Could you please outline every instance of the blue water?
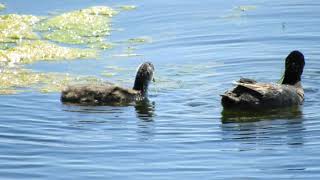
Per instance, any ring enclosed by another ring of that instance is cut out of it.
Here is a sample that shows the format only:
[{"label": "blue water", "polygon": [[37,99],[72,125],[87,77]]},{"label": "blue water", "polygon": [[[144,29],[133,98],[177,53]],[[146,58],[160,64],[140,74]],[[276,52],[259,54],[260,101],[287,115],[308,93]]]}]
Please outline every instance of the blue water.
[{"label": "blue water", "polygon": [[[98,60],[67,61],[52,63],[44,62],[28,65],[33,71],[54,72],[65,72],[82,75],[91,75],[128,86],[132,86],[136,68],[141,62],[148,60],[153,62],[156,68],[156,83],[152,84],[149,102],[135,106],[123,107],[100,106],[96,107],[76,106],[68,106],[60,103],[60,93],[43,94],[31,91],[14,95],[0,95],[0,179],[166,179],[320,179],[320,116],[318,112],[320,95],[318,85],[319,80],[320,34],[320,2],[307,0],[278,1],[274,0],[184,1],[113,0],[103,1],[71,0],[65,1],[31,0],[27,1],[3,0],[7,7],[3,13],[46,15],[53,12],[63,12],[95,5],[104,5],[115,7],[125,4],[136,5],[137,10],[122,12],[112,19],[112,26],[114,30],[107,39],[112,42],[120,42],[130,38],[141,37],[151,38],[152,42],[134,46],[134,52],[140,55],[131,57],[116,57],[130,45],[123,44],[113,50],[105,51]],[[277,81],[284,69],[283,60],[290,51],[297,49],[305,54],[306,64],[302,80],[306,97],[304,105],[293,113],[287,113],[253,118],[249,121],[229,121],[221,114],[222,110],[219,94],[232,87],[232,83],[242,76],[254,78],[260,81]],[[253,5],[255,9],[244,11],[235,8],[241,5]],[[102,76],[103,72],[111,72],[115,75],[111,77]]]}]

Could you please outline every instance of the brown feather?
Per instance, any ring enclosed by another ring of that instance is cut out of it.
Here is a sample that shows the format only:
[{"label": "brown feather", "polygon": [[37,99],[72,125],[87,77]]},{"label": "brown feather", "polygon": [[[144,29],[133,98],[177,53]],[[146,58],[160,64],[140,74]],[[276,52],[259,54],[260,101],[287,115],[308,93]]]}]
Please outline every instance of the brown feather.
[{"label": "brown feather", "polygon": [[138,100],[143,98],[140,93],[141,92],[130,89],[123,88],[119,86],[111,84],[86,84],[84,85],[78,85],[70,86],[63,90],[61,96],[61,101],[64,102],[84,104],[98,105],[101,104],[120,104],[129,103],[133,101]]},{"label": "brown feather", "polygon": [[290,85],[275,84],[259,83],[237,83],[236,87],[230,91],[227,91],[222,97],[222,105],[225,107],[253,108],[281,107],[293,105],[300,105],[303,101],[303,95],[304,93],[302,87],[297,87]]}]

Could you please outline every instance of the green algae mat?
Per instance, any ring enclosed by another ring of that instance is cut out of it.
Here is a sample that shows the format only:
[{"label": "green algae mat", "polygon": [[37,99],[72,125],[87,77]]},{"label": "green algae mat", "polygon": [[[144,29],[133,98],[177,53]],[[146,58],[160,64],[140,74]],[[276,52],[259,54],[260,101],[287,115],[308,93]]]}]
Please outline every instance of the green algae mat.
[{"label": "green algae mat", "polygon": [[38,24],[36,29],[44,32],[44,37],[46,39],[62,43],[73,44],[89,44],[93,43],[102,42],[104,37],[110,34],[111,29],[110,24],[111,19],[117,12],[112,9],[108,7],[101,6],[93,7],[76,11],[65,13],[45,20]]},{"label": "green algae mat", "polygon": [[0,3],[0,11],[4,9],[5,9],[5,5]]},{"label": "green algae mat", "polygon": [[[73,81],[83,81],[87,82],[100,81],[99,79],[92,77],[84,77],[72,76],[68,74],[48,73],[38,73],[31,70],[25,69],[24,64],[28,64],[39,61],[79,60],[80,59],[96,59],[101,51],[112,48],[115,44],[105,41],[106,37],[111,34],[111,18],[120,12],[106,6],[95,6],[87,8],[64,13],[49,17],[35,16],[31,15],[9,14],[0,15],[0,94],[9,94],[27,91],[31,89],[35,89],[41,92],[55,92],[59,91],[65,86]],[[126,40],[128,44],[145,42],[143,38],[133,39]],[[135,6],[128,5],[117,8],[120,10],[135,10]],[[0,2],[0,10],[7,8]],[[72,45],[77,45],[77,48],[73,48]]]}]

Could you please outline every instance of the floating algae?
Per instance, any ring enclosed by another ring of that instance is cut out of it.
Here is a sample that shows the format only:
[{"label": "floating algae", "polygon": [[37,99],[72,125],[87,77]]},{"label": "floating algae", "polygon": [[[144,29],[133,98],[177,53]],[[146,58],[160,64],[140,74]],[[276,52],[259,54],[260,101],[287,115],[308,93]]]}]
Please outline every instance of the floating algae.
[{"label": "floating algae", "polygon": [[38,36],[33,32],[32,27],[36,23],[41,20],[41,18],[36,16],[28,15],[24,15],[10,14],[8,15],[1,15],[0,18],[0,42],[4,43],[11,42],[17,42],[18,40],[25,39],[38,39]]},{"label": "floating algae", "polygon": [[8,49],[12,47],[13,47],[13,43],[0,43],[0,50],[3,50]]},{"label": "floating algae", "polygon": [[143,56],[140,54],[138,54],[134,52],[136,49],[135,47],[127,47],[122,53],[118,54],[111,55],[114,57],[128,57]]},{"label": "floating algae", "polygon": [[79,77],[62,74],[52,73],[46,74],[47,78],[43,81],[42,82],[42,86],[38,86],[38,88],[37,88],[40,92],[45,93],[59,92],[66,87],[71,84],[77,84],[82,83],[87,84],[100,83],[104,82],[102,80],[95,77]]},{"label": "floating algae", "polygon": [[133,5],[123,5],[119,7],[121,8],[119,9],[126,11],[135,10],[137,7]]},{"label": "floating algae", "polygon": [[[20,15],[14,14],[4,15],[0,15],[0,94],[10,94],[34,90],[45,93],[59,91],[68,84],[76,82],[92,83],[97,82],[103,82],[99,79],[94,77],[79,77],[66,74],[56,73],[40,73],[29,70],[23,68],[22,64],[30,63],[42,60],[52,61],[57,60],[88,58],[97,58],[98,54],[97,49],[109,49],[115,45],[105,41],[104,37],[110,34],[111,28],[110,24],[112,16],[118,13],[109,7],[98,6],[66,13],[49,18],[40,17],[29,15]],[[59,43],[74,44],[79,44],[84,45],[89,48],[72,48],[59,45]],[[143,43],[147,40],[136,38],[126,42],[133,46],[137,44]],[[136,56],[133,52],[133,48],[128,47],[125,52],[125,56]],[[113,76],[113,74],[106,74],[106,76]],[[134,8],[128,6],[127,9]]]},{"label": "floating algae", "polygon": [[102,6],[98,6],[66,13],[47,19],[42,22],[37,26],[37,30],[44,31],[45,33],[44,37],[47,39],[58,42],[72,44],[88,44],[93,43],[102,42],[104,37],[105,36],[110,34],[111,28],[110,21],[111,23],[111,17],[117,13],[117,12],[112,9],[108,7]]},{"label": "floating algae", "polygon": [[41,60],[55,60],[67,59],[90,58],[94,58],[97,56],[97,52],[95,50],[87,49],[70,48],[59,46],[55,44],[45,41],[37,40],[35,41],[24,41],[19,44],[15,47],[4,50],[0,50],[0,62],[7,64],[26,63],[30,63]]},{"label": "floating algae", "polygon": [[254,10],[256,9],[256,6],[252,5],[241,5],[237,7],[236,6],[235,10],[245,11]]},{"label": "floating algae", "polygon": [[128,41],[127,42],[131,44],[137,44],[148,43],[152,42],[152,39],[149,37],[138,37],[136,38],[132,38],[128,39]]},{"label": "floating algae", "polygon": [[[107,66],[103,69],[105,70],[101,73],[102,76],[107,77],[114,77],[112,76],[118,75],[119,72],[124,72],[122,71],[128,70],[121,67],[115,66]],[[126,73],[128,73],[127,71]]]},{"label": "floating algae", "polygon": [[91,77],[80,77],[72,76],[68,74],[50,73],[39,73],[30,71],[30,70],[19,68],[11,69],[13,68],[8,68],[0,70],[0,94],[15,94],[15,93],[27,91],[31,89],[35,89],[40,91],[44,93],[53,92],[58,92],[62,90],[66,86],[70,83],[75,82],[82,82],[89,83],[102,82],[99,79]]},{"label": "floating algae", "polygon": [[6,8],[5,5],[0,3],[0,11]]},{"label": "floating algae", "polygon": [[232,9],[231,13],[225,16],[221,16],[224,18],[239,18],[243,16],[244,14],[245,16],[245,12],[249,11],[256,10],[257,7],[253,5],[239,5],[241,6],[237,6]]},{"label": "floating algae", "polygon": [[43,74],[39,74],[33,73],[27,70],[22,69],[18,68],[20,69],[2,69],[0,73],[0,85],[1,83],[0,89],[0,93],[3,94],[12,94],[17,92],[16,88],[25,88],[36,84],[41,82],[45,78]]},{"label": "floating algae", "polygon": [[115,45],[113,43],[101,42],[96,42],[98,43],[90,44],[89,47],[92,48],[96,49],[100,49],[104,50],[113,48]]}]

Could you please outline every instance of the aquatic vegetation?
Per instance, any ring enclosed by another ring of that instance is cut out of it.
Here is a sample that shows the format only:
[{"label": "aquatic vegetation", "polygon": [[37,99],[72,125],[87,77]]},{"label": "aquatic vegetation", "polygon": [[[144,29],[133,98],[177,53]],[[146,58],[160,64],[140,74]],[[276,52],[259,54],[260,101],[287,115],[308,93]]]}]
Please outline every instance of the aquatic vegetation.
[{"label": "aquatic vegetation", "polygon": [[6,8],[5,5],[0,3],[0,11]]},{"label": "aquatic vegetation", "polygon": [[111,55],[114,57],[128,57],[143,56],[140,54],[138,54],[134,52],[136,49],[135,47],[130,47],[130,46],[126,48],[123,50],[123,52],[116,54]]},{"label": "aquatic vegetation", "polygon": [[131,10],[135,10],[137,7],[133,5],[123,5],[119,7],[121,8],[119,9],[127,11]]},{"label": "aquatic vegetation", "polygon": [[0,50],[4,50],[9,48],[13,46],[12,45],[11,43],[0,43]]},{"label": "aquatic vegetation", "polygon": [[90,49],[81,49],[64,47],[45,41],[37,40],[35,41],[24,41],[20,43],[15,47],[4,50],[0,50],[0,62],[4,62],[8,64],[25,63],[30,63],[41,60],[58,60],[86,58],[95,58],[97,55],[97,51]]},{"label": "aquatic vegetation", "polygon": [[46,74],[46,76],[48,77],[41,82],[42,85],[41,86],[37,86],[37,90],[38,88],[39,92],[46,93],[59,92],[69,85],[75,83],[82,83],[86,84],[95,83],[102,83],[102,80],[98,79],[99,78],[89,76],[83,77],[72,76],[67,74],[49,73]]},{"label": "aquatic vegetation", "polygon": [[114,57],[126,57],[143,56],[140,54],[135,53],[136,48],[137,50],[136,46],[141,44],[153,42],[151,41],[153,40],[149,37],[138,37],[136,38],[131,38],[127,40],[123,41],[120,41],[117,43],[121,44],[125,44],[129,47],[124,48],[123,51],[123,52],[117,54],[111,55]]},{"label": "aquatic vegetation", "polygon": [[152,88],[151,86],[151,91],[158,92],[170,90],[176,89],[180,89],[184,87],[185,86],[185,82],[183,80],[179,80],[172,78],[170,78],[162,76],[156,76],[155,79],[155,83],[154,81]]},{"label": "aquatic vegetation", "polygon": [[38,39],[38,38],[37,34],[33,32],[32,26],[41,20],[41,17],[34,16],[30,15],[25,15],[9,14],[7,15],[1,15],[0,18],[0,42],[17,42],[18,40],[25,39]]},{"label": "aquatic vegetation", "polygon": [[[107,66],[103,69],[105,70],[101,73],[102,76],[107,77],[112,77],[116,75],[118,75],[119,72],[122,72],[123,74],[123,71],[127,71],[124,73],[128,74],[131,72],[127,69],[121,68],[123,67],[113,66]],[[130,80],[129,82],[131,82]]]},{"label": "aquatic vegetation", "polygon": [[232,9],[230,13],[224,16],[221,17],[226,18],[238,18],[242,17],[245,13],[245,12],[249,11],[256,10],[257,7],[253,5],[239,5],[241,6],[237,6]]},{"label": "aquatic vegetation", "polygon": [[123,53],[111,55],[114,57],[134,57],[141,56],[143,55],[129,52],[125,52]]},{"label": "aquatic vegetation", "polygon": [[89,45],[90,48],[99,49],[104,50],[113,48],[115,45],[113,43],[101,42],[97,42],[99,43],[94,43]]},{"label": "aquatic vegetation", "polygon": [[41,73],[34,73],[28,70],[18,68],[16,69],[2,69],[0,75],[0,83],[1,85],[0,90],[0,94],[13,94],[18,92],[17,88],[20,88],[20,91],[22,91],[21,87],[22,88],[26,88],[36,84],[40,83],[45,80],[47,80],[47,76],[45,74]]},{"label": "aquatic vegetation", "polygon": [[[55,73],[40,73],[25,69],[20,65],[31,63],[38,61],[48,61],[65,60],[89,58],[98,58],[98,49],[109,49],[113,47],[114,43],[105,42],[105,36],[109,35],[111,30],[111,18],[118,12],[106,6],[97,6],[88,8],[56,15],[52,17],[42,17],[30,15],[20,15],[16,14],[0,15],[0,85],[0,94],[10,94],[34,90],[45,93],[59,91],[68,84],[76,82],[101,82],[100,79],[93,77],[83,77],[71,76],[67,74]],[[132,45],[147,42],[142,38],[134,38],[126,42]],[[88,48],[74,48],[63,46],[58,43],[73,44],[78,44],[86,46]],[[120,10],[130,10],[135,9],[135,6],[122,6]],[[130,47],[125,52],[126,56],[135,55]],[[105,72],[105,76],[113,77],[113,74]],[[0,4],[0,10],[5,7]]]},{"label": "aquatic vegetation", "polygon": [[237,10],[244,11],[255,10],[257,7],[253,5],[241,5],[235,8]]},{"label": "aquatic vegetation", "polygon": [[101,42],[103,41],[103,37],[110,34],[111,28],[110,21],[111,23],[111,17],[115,15],[117,12],[109,7],[103,6],[97,6],[70,12],[64,13],[60,15],[45,20],[37,25],[36,29],[40,31],[44,31],[45,33],[44,37],[47,39],[58,42],[72,44],[87,44]]},{"label": "aquatic vegetation", "polygon": [[149,37],[139,37],[135,38],[131,38],[127,40],[129,41],[126,42],[133,44],[135,44],[148,43],[152,42],[152,39]]},{"label": "aquatic vegetation", "polygon": [[19,68],[6,68],[0,70],[0,94],[15,94],[15,93],[28,91],[32,89],[37,90],[44,93],[53,92],[59,92],[65,87],[69,84],[73,82],[77,82],[92,83],[101,82],[101,80],[93,77],[82,77],[72,76],[68,74],[54,73],[40,73],[34,72],[30,70]]}]

